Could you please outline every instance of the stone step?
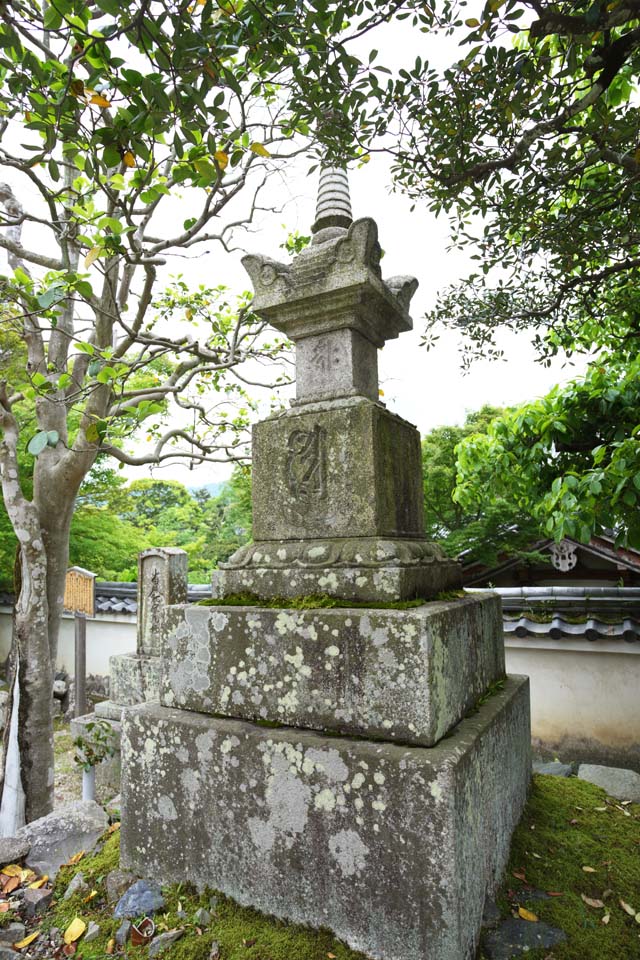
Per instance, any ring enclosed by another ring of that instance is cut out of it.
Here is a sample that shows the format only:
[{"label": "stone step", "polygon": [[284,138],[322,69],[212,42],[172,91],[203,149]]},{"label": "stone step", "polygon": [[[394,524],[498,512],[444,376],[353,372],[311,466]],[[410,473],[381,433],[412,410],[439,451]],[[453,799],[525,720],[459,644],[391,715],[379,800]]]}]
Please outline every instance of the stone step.
[{"label": "stone step", "polygon": [[180,605],[167,608],[164,621],[163,672],[160,696],[161,704],[203,713],[279,723],[325,731],[432,746],[457,724],[488,688],[505,673],[500,600],[493,594],[437,602],[403,610],[363,608],[275,609],[248,607]]}]

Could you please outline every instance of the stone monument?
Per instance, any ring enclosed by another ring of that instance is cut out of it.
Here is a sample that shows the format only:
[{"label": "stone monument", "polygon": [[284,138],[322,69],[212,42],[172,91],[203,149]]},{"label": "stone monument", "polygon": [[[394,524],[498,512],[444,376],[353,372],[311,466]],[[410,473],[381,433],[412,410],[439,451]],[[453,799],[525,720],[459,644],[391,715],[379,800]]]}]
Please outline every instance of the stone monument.
[{"label": "stone monument", "polygon": [[[511,834],[522,812],[531,775],[528,680],[506,676],[499,597],[461,594],[459,567],[424,538],[419,436],[415,428],[383,407],[378,394],[377,349],[412,326],[407,309],[417,281],[404,276],[382,281],[376,223],[370,219],[352,221],[346,172],[327,168],[321,174],[313,244],[287,265],[256,255],[244,259],[256,291],[254,309],[296,344],[297,396],[290,409],[255,425],[253,437],[254,542],[236,553],[213,579],[213,605],[166,604],[150,646],[161,644],[160,701],[126,709],[123,719],[123,864],[161,880],[190,879],[276,916],[325,928],[375,960],[469,960],[475,955],[485,897],[494,893],[507,859]],[[282,598],[282,606],[260,606],[260,598]]]}]

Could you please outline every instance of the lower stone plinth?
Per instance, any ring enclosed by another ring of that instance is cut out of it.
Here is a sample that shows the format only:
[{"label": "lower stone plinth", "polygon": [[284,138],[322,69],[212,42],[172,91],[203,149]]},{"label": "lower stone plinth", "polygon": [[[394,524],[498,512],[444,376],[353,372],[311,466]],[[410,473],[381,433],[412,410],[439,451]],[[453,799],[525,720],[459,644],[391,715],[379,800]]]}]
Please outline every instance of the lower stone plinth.
[{"label": "lower stone plinth", "polygon": [[125,706],[133,705],[149,701],[159,700],[162,669],[161,657],[140,655],[135,653],[112,656],[110,660],[110,693],[111,701],[117,704]]},{"label": "lower stone plinth", "polygon": [[510,677],[505,687],[434,747],[426,748],[318,735],[289,728],[274,729],[149,704],[126,711],[123,719],[122,858],[124,866],[166,883],[182,879],[209,886],[269,914],[316,927],[327,927],[351,946],[377,960],[470,960],[475,955],[485,897],[494,893],[507,859],[510,839],[525,802],[531,772],[528,679]]}]

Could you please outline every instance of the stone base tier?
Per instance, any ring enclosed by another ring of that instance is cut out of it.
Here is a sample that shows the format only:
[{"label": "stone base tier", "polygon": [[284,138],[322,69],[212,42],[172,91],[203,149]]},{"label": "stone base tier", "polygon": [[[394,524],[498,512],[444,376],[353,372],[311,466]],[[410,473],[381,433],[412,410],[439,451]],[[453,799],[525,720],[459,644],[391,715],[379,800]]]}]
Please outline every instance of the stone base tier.
[{"label": "stone base tier", "polygon": [[320,592],[334,597],[366,602],[411,600],[417,598],[429,599],[441,592],[461,588],[461,568],[457,562],[446,557],[437,545],[424,539],[387,539],[369,537],[356,539],[285,541],[268,541],[253,543],[241,548],[212,575],[212,596],[220,598],[230,594],[251,592],[265,598],[293,598]]},{"label": "stone base tier", "polygon": [[434,748],[415,748],[357,739],[329,738],[288,728],[273,729],[149,704],[125,711],[123,720],[122,865],[164,883],[182,879],[222,891],[240,903],[287,920],[332,930],[337,936],[375,960],[470,960],[475,956],[485,896],[493,896],[508,857],[511,836],[524,808],[531,772],[528,679],[515,677]]},{"label": "stone base tier", "polygon": [[[148,656],[131,653],[110,657],[110,698],[112,702],[122,706],[128,706],[159,699],[162,665],[160,656]],[[161,637],[158,630],[158,644]]]},{"label": "stone base tier", "polygon": [[269,609],[264,607],[179,605],[166,608],[164,620],[163,671],[160,699],[164,706],[247,720],[261,720],[323,731],[431,746],[461,720],[493,682],[504,677],[505,667],[500,601],[496,595],[490,594],[436,602],[402,610],[366,608]]}]

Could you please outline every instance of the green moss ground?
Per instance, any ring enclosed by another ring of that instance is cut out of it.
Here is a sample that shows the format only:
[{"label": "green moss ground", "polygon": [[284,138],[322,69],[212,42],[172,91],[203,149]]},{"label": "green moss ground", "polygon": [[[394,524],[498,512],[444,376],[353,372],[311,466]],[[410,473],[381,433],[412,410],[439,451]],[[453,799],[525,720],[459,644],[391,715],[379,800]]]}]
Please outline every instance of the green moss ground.
[{"label": "green moss ground", "polygon": [[[167,911],[154,917],[158,932],[179,927],[185,928],[185,936],[165,953],[166,960],[208,960],[214,939],[219,943],[221,960],[326,960],[328,954],[334,954],[337,960],[365,960],[363,955],[352,951],[326,931],[312,931],[302,927],[283,923],[237,904],[217,893],[206,891],[200,894],[184,885],[176,884],[164,890],[167,903]],[[92,919],[101,926],[101,935],[94,941],[85,945],[79,940],[77,957],[83,960],[104,960],[106,946],[122,921],[112,920],[113,907],[106,904],[104,877],[119,865],[119,832],[115,832],[106,841],[98,855],[83,858],[76,866],[62,869],[57,877],[54,892],[54,904],[42,928],[57,927],[63,931],[77,915],[87,922]],[[78,871],[82,871],[87,882],[99,893],[92,901],[84,904],[82,896],[75,896],[66,901],[61,900],[69,882]],[[194,918],[195,910],[205,906],[214,916],[211,925],[199,934]],[[146,958],[148,951],[145,946],[132,947],[129,943],[126,954],[132,960]],[[215,909],[210,909],[210,896],[216,896],[218,902]],[[177,916],[179,908],[187,914],[186,920]]]},{"label": "green moss ground", "polygon": [[[640,925],[620,907],[620,899],[640,911],[640,805],[625,806],[607,799],[604,790],[578,779],[538,775],[534,777],[531,795],[521,822],[514,835],[509,865],[498,902],[504,916],[521,906],[535,913],[539,919],[565,931],[569,941],[552,949],[535,949],[526,954],[527,960],[636,960],[640,957]],[[548,900],[535,900],[528,895],[527,887],[563,894]],[[582,902],[581,895],[605,902],[605,908],[595,909]],[[513,872],[525,872],[526,884],[514,877]],[[611,916],[607,926],[600,922],[606,913]],[[593,867],[595,872],[584,872],[583,866]]]}]

